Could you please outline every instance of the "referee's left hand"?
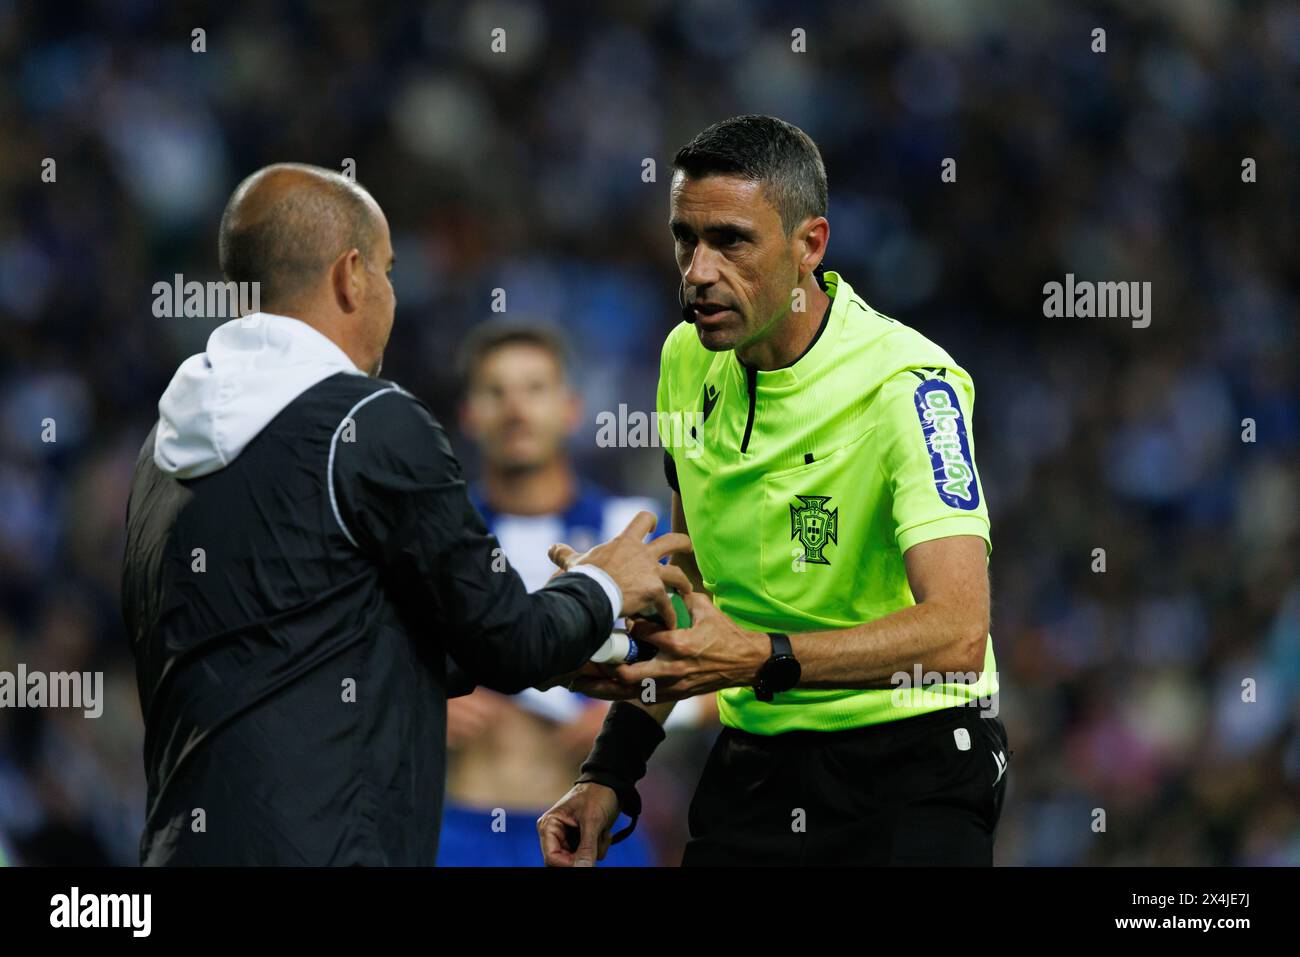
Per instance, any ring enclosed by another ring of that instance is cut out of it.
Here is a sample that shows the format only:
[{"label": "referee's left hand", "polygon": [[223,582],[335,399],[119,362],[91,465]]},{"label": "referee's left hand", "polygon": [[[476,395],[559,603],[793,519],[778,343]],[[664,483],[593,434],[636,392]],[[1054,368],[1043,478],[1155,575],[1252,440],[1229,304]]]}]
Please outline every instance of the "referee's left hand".
[{"label": "referee's left hand", "polygon": [[637,629],[637,636],[655,645],[659,650],[655,658],[630,665],[621,665],[611,670],[617,681],[628,688],[639,689],[647,678],[655,681],[655,701],[677,700],[732,687],[751,686],[760,668],[771,654],[771,644],[767,635],[742,629],[716,608],[707,595],[697,590],[683,597],[692,617],[692,627],[647,633]]}]

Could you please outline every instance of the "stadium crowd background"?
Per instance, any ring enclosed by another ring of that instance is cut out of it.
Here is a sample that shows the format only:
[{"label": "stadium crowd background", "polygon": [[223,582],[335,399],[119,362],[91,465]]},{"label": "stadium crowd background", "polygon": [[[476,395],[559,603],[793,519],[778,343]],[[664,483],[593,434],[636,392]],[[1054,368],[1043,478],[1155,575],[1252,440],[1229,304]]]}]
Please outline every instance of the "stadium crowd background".
[{"label": "stadium crowd background", "polygon": [[[143,803],[142,728],[117,596],[125,498],[134,460],[176,363],[201,348],[213,321],[153,317],[153,283],[216,278],[216,222],[233,184],[265,162],[295,160],[355,170],[390,216],[396,250],[397,323],[383,372],[423,397],[454,433],[456,388],[449,359],[467,328],[491,316],[492,289],[506,289],[509,317],[552,319],[569,333],[588,414],[572,448],[582,472],[618,492],[666,497],[658,450],[596,447],[596,412],[652,409],[660,341],[678,318],[666,211],[671,154],[702,126],[738,112],[771,112],[804,127],[824,150],[831,188],[829,259],[870,303],[940,342],[975,376],[977,455],[993,518],[993,633],[1002,669],[1002,711],[1015,753],[997,857],[1001,864],[1300,864],[1300,352],[1300,163],[1300,9],[1290,2],[1190,2],[1079,8],[1058,4],[631,2],[605,14],[573,1],[384,6],[89,3],[82,9],[0,0],[0,669],[104,670],[107,704],[99,720],[57,710],[0,711],[0,843],[12,863],[136,863]],[[648,820],[665,863],[680,855],[687,800],[712,735],[676,735],[645,786]],[[1066,277],[1152,283],[1154,321],[1044,318],[1042,285]],[[957,183],[940,182],[943,157],[957,158]],[[507,52],[491,52],[492,28],[506,28]],[[1256,159],[1258,182],[1242,183],[1242,158]],[[43,158],[57,160],[57,182],[40,180]],[[57,421],[57,442],[41,442],[44,418]],[[206,30],[206,53],[191,52],[193,29]],[[805,29],[807,52],[791,52],[793,29]],[[1106,29],[1106,53],[1092,52],[1094,27]],[[643,182],[643,158],[657,161],[657,181]],[[1243,418],[1255,420],[1255,442],[1242,441]]]}]

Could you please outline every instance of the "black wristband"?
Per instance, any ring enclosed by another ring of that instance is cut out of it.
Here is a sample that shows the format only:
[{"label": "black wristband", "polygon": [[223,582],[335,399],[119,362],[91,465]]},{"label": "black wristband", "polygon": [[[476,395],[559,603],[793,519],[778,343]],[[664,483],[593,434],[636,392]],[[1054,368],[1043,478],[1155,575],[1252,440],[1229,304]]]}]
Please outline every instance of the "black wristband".
[{"label": "black wristband", "polygon": [[598,783],[614,790],[618,798],[620,810],[632,820],[632,824],[612,837],[611,843],[617,843],[632,833],[641,812],[641,801],[635,785],[644,776],[648,759],[665,736],[662,724],[643,709],[625,702],[615,702],[610,708],[589,755],[581,767],[577,783]]}]

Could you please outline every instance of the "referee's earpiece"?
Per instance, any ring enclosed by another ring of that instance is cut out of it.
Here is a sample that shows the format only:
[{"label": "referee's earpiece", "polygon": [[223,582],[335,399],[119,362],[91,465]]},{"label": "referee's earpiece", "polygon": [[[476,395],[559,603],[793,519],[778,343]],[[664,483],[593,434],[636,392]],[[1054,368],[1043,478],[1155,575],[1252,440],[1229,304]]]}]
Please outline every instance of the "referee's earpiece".
[{"label": "referee's earpiece", "polygon": [[695,315],[693,310],[686,304],[684,278],[679,283],[678,299],[683,319],[685,322],[693,324],[695,321]]}]

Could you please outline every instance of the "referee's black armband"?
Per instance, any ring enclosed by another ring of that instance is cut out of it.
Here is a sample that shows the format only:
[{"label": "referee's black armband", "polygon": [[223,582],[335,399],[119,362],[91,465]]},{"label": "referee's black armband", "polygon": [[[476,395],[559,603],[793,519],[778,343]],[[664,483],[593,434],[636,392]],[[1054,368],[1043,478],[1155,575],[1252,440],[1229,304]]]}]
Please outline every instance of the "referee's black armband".
[{"label": "referee's black armband", "polygon": [[670,452],[665,449],[664,454],[664,469],[666,481],[673,491],[680,494],[679,482],[675,462]]},{"label": "referee's black armband", "polygon": [[665,736],[663,726],[644,709],[624,702],[616,702],[610,708],[588,758],[581,767],[577,783],[596,783],[612,788],[617,795],[621,811],[633,820],[629,826],[612,837],[612,843],[617,843],[632,834],[641,811],[641,799],[634,785],[644,776],[648,759]]}]

